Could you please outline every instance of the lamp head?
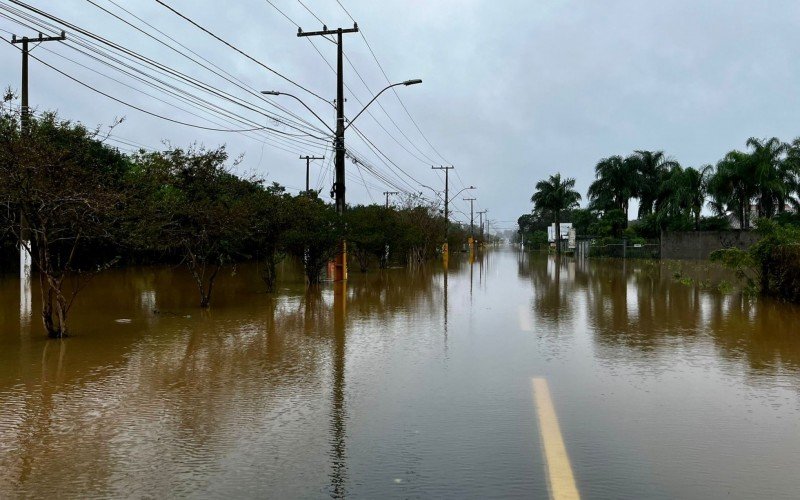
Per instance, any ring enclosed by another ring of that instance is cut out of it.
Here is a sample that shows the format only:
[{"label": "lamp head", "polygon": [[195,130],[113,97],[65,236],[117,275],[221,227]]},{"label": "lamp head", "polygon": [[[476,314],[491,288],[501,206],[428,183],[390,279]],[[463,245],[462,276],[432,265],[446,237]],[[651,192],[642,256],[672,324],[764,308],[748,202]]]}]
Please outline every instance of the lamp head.
[{"label": "lamp head", "polygon": [[266,91],[261,91],[262,94],[267,95],[271,95],[276,96],[281,94],[280,92],[271,90],[264,90]]},{"label": "lamp head", "polygon": [[412,79],[403,82],[403,85],[408,86],[422,83],[422,80],[420,79]]}]

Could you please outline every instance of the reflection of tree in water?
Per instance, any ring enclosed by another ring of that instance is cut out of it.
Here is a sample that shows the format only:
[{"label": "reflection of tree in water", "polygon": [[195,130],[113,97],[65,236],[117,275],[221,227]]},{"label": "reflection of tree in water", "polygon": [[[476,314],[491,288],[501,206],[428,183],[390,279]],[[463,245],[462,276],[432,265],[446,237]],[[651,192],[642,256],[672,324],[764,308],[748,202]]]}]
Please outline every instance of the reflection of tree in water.
[{"label": "reflection of tree in water", "polygon": [[530,279],[533,286],[533,309],[537,318],[543,320],[547,325],[558,326],[565,321],[571,321],[574,316],[574,288],[575,284],[574,275],[575,263],[573,259],[557,256],[534,256],[528,259],[518,261],[518,272],[520,276]]},{"label": "reflection of tree in water", "polygon": [[[201,481],[182,483],[186,471],[202,474],[216,457],[225,456],[243,427],[256,425],[266,438],[258,452],[268,484],[277,471],[293,470],[292,464],[265,461],[280,456],[281,460],[322,459],[313,441],[324,415],[315,406],[328,388],[330,492],[335,496],[345,496],[347,482],[345,371],[347,325],[361,317],[389,321],[397,314],[440,307],[438,290],[442,285],[427,268],[410,273],[399,269],[356,277],[350,281],[348,304],[341,314],[331,289],[324,287],[304,291],[293,289],[273,297],[258,292],[258,282],[243,271],[221,284],[219,305],[202,317],[192,308],[189,319],[180,314],[155,314],[141,299],[143,291],[152,291],[159,308],[168,303],[179,308],[185,281],[161,269],[145,276],[120,272],[108,293],[87,291],[82,297],[94,297],[93,309],[97,309],[100,326],[85,323],[96,330],[107,329],[106,335],[77,336],[64,342],[80,342],[70,359],[65,359],[57,384],[40,385],[42,376],[30,370],[12,380],[25,380],[26,388],[0,386],[0,396],[6,405],[0,412],[7,429],[2,431],[0,491],[21,491],[8,485],[21,485],[34,496],[52,496],[49,488],[58,485],[62,494],[89,492],[146,495],[158,491],[198,492],[209,486]],[[309,433],[311,445],[288,456],[293,438],[286,436],[286,426],[300,438]],[[117,326],[112,319],[126,308],[134,318],[133,326]],[[48,345],[47,367],[54,363],[53,343]],[[37,364],[34,358],[19,360],[19,367]],[[16,358],[23,348],[11,343]],[[14,390],[19,401],[4,396]],[[49,475],[30,471],[52,471]]]},{"label": "reflection of tree in water", "polygon": [[606,349],[599,353],[612,361],[620,356],[620,347],[625,349],[626,356],[632,356],[646,364],[658,359],[663,363],[676,361],[675,356],[684,356],[682,350],[696,346],[709,339],[718,347],[718,354],[728,361],[737,364],[745,361],[754,374],[775,374],[780,368],[800,373],[800,336],[796,335],[800,314],[800,308],[766,299],[752,299],[739,294],[722,294],[713,290],[702,290],[699,286],[682,284],[674,278],[670,264],[644,261],[629,261],[623,266],[620,261],[598,261],[591,261],[584,271],[587,277],[587,319],[594,332],[596,343]]}]

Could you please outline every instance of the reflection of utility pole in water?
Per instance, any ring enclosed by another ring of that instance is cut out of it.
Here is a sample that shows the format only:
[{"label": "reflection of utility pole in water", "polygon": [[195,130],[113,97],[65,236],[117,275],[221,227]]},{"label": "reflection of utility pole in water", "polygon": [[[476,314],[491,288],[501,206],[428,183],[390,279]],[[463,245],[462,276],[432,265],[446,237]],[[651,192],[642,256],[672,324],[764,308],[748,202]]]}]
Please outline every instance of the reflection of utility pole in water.
[{"label": "reflection of utility pole in water", "polygon": [[470,304],[472,304],[473,294],[473,277],[474,263],[474,259],[472,254],[470,254],[469,262],[470,272]]},{"label": "reflection of utility pole in water", "polygon": [[334,282],[334,351],[332,361],[332,376],[333,382],[331,418],[331,450],[330,454],[331,462],[331,489],[330,493],[333,498],[344,498],[346,494],[347,467],[345,442],[346,438],[346,431],[345,427],[346,413],[344,397],[345,385],[346,325],[346,282]]},{"label": "reflection of utility pole in water", "polygon": [[444,270],[443,278],[444,294],[443,298],[444,300],[444,330],[445,352],[447,348],[448,324],[448,272],[447,265],[445,265]]},{"label": "reflection of utility pole in water", "polygon": [[31,275],[30,258],[27,259],[27,265],[24,264],[25,257],[29,257],[28,251],[21,247],[20,252],[21,261],[20,298],[20,333],[30,328],[32,317],[32,290]]},{"label": "reflection of utility pole in water", "polygon": [[482,279],[483,275],[483,267],[485,254],[481,253],[479,257],[479,285],[482,285],[483,283]]}]

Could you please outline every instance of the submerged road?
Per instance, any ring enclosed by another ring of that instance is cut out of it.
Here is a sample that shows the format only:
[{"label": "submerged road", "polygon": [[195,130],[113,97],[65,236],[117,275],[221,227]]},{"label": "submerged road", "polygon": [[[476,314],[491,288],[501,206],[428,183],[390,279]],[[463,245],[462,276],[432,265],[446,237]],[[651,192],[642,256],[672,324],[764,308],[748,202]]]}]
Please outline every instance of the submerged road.
[{"label": "submerged road", "polygon": [[[19,297],[20,283],[13,277],[0,277],[0,498],[31,497],[92,498],[110,497],[361,498],[796,498],[800,482],[800,308],[718,291],[712,283],[726,278],[704,264],[587,260],[525,255],[508,248],[489,251],[472,263],[464,256],[453,256],[447,276],[438,264],[413,271],[402,269],[351,275],[345,298],[328,286],[307,292],[298,269],[288,262],[281,269],[280,290],[273,297],[262,293],[255,270],[245,265],[221,277],[210,312],[196,310],[195,288],[183,269],[147,268],[109,271],[92,282],[74,306],[73,337],[60,342],[44,340],[37,322],[35,287],[31,306]],[[676,265],[684,276],[696,275],[702,287],[675,281]]]}]

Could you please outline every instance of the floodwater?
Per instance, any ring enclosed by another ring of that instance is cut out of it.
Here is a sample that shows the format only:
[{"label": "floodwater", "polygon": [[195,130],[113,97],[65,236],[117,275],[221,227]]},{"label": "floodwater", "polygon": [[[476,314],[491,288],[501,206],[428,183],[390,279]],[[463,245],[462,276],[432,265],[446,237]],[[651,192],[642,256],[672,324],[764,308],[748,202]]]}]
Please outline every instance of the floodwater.
[{"label": "floodwater", "polygon": [[364,275],[352,272],[344,295],[329,285],[307,292],[297,269],[286,263],[279,291],[273,297],[263,293],[254,266],[242,266],[220,277],[210,312],[196,309],[197,293],[184,268],[137,268],[111,271],[95,279],[79,297],[72,314],[73,336],[62,341],[45,340],[39,325],[35,290],[32,310],[20,302],[20,284],[13,276],[0,278],[0,498],[187,497],[270,498],[543,498],[576,492],[583,498],[798,498],[800,482],[800,308],[676,280],[676,264],[525,256],[509,248],[488,252],[471,265],[465,257],[453,256],[446,280],[440,265],[414,270],[396,269]]}]

